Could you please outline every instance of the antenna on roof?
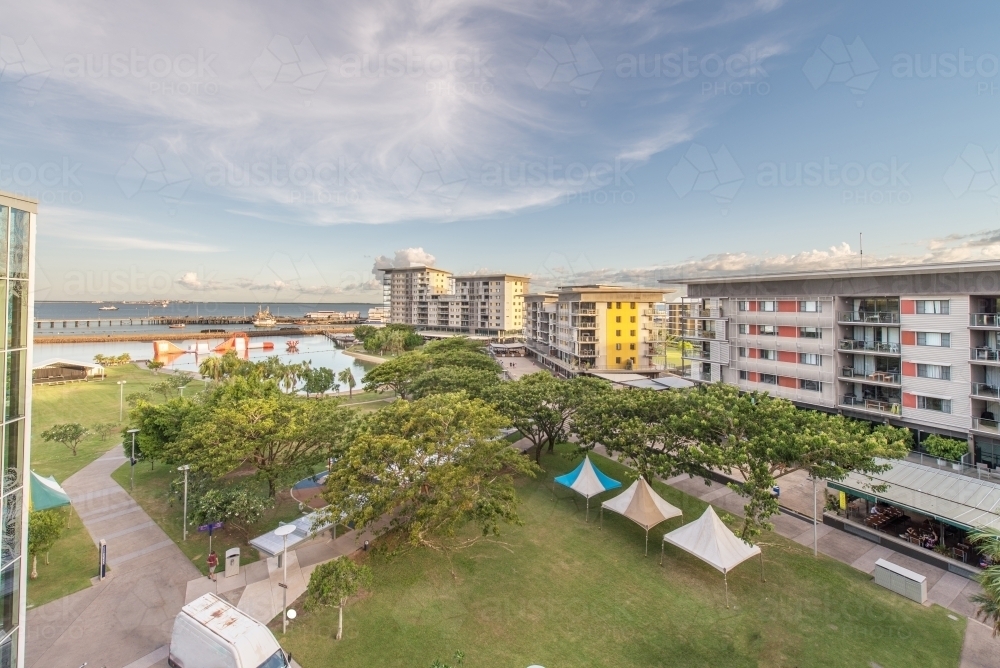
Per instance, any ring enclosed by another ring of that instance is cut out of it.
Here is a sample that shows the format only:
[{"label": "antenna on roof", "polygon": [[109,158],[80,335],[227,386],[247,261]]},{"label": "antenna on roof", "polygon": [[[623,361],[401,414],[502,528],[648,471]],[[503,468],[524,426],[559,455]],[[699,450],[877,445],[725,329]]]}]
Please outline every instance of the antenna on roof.
[{"label": "antenna on roof", "polygon": [[863,268],[863,233],[859,233],[859,240],[860,262],[860,268]]}]

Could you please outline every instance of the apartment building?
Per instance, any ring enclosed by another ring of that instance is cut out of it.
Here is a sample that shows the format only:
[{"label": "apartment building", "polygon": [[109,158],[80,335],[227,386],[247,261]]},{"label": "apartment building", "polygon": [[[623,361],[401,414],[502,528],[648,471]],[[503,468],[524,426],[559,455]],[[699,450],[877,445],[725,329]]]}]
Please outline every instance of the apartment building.
[{"label": "apartment building", "polygon": [[1000,465],[1000,263],[977,262],[736,277],[662,281],[687,285],[683,316],[687,321],[682,349],[684,375],[698,382],[727,382],[746,390],[763,390],[803,405],[908,427],[918,431],[968,439],[971,458],[994,467]]},{"label": "apartment building", "polygon": [[389,323],[411,325],[426,333],[456,333],[502,341],[519,339],[523,337],[524,297],[530,283],[529,277],[500,273],[496,274],[454,275],[447,271],[429,267],[412,267],[386,270],[383,280],[383,300]]},{"label": "apartment building", "polygon": [[525,297],[525,319],[524,334],[528,353],[561,375],[571,376],[583,371],[614,371],[653,372],[658,375],[665,367],[653,359],[657,356],[656,340],[652,333],[658,326],[655,321],[666,313],[657,306],[671,290],[636,289],[599,285],[564,286],[552,293],[531,294]]},{"label": "apartment building", "polygon": [[28,371],[32,366],[31,314],[35,311],[33,294],[35,233],[37,220],[37,201],[0,192],[0,265],[5,269],[0,287],[6,294],[7,312],[6,334],[3,338],[3,355],[6,363],[2,439],[3,476],[0,482],[0,506],[3,518],[0,548],[0,668],[24,666],[27,574],[27,534],[28,512],[26,477],[30,455],[31,387]]}]

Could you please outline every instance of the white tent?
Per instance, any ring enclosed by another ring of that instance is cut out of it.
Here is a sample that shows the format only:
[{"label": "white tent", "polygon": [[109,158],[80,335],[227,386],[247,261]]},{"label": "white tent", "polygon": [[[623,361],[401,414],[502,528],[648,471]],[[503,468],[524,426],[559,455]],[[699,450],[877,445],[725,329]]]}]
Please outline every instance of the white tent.
[{"label": "white tent", "polygon": [[[664,535],[663,542],[668,542],[697,557],[723,573],[726,586],[726,602],[728,608],[728,571],[754,555],[762,555],[759,546],[748,544],[733,534],[717,515],[710,504],[704,514],[697,520]],[[661,545],[661,565],[663,558],[663,549]]]},{"label": "white tent", "polygon": [[593,465],[588,454],[583,461],[571,472],[554,478],[554,482],[569,488],[587,498],[587,518],[589,522],[589,498],[614,488],[621,487],[621,483],[607,476]]},{"label": "white tent", "polygon": [[603,512],[605,508],[626,517],[645,529],[646,533],[646,551],[648,555],[648,533],[651,528],[670,518],[682,516],[682,511],[661,498],[641,476],[633,484],[622,493],[615,497],[602,503],[601,510],[601,521],[603,525]]}]

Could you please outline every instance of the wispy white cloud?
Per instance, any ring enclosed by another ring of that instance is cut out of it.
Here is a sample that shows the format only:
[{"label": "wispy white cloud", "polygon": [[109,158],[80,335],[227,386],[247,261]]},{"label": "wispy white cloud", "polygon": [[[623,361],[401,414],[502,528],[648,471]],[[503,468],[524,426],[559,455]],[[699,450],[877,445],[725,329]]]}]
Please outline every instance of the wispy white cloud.
[{"label": "wispy white cloud", "polygon": [[[101,250],[142,250],[169,251],[185,253],[217,253],[226,251],[225,247],[184,238],[190,232],[183,230],[157,228],[136,217],[115,215],[88,210],[57,207],[45,207],[38,232],[41,236],[72,241],[86,248]],[[142,237],[135,232],[146,232]]]}]

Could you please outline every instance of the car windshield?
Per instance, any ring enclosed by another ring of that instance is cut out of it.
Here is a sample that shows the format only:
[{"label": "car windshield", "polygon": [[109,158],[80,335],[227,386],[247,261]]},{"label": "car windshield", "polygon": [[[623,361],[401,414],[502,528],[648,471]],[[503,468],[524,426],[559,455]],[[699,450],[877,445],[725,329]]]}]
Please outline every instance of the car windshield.
[{"label": "car windshield", "polygon": [[288,664],[285,657],[283,650],[279,649],[259,666],[258,668],[287,668]]}]

